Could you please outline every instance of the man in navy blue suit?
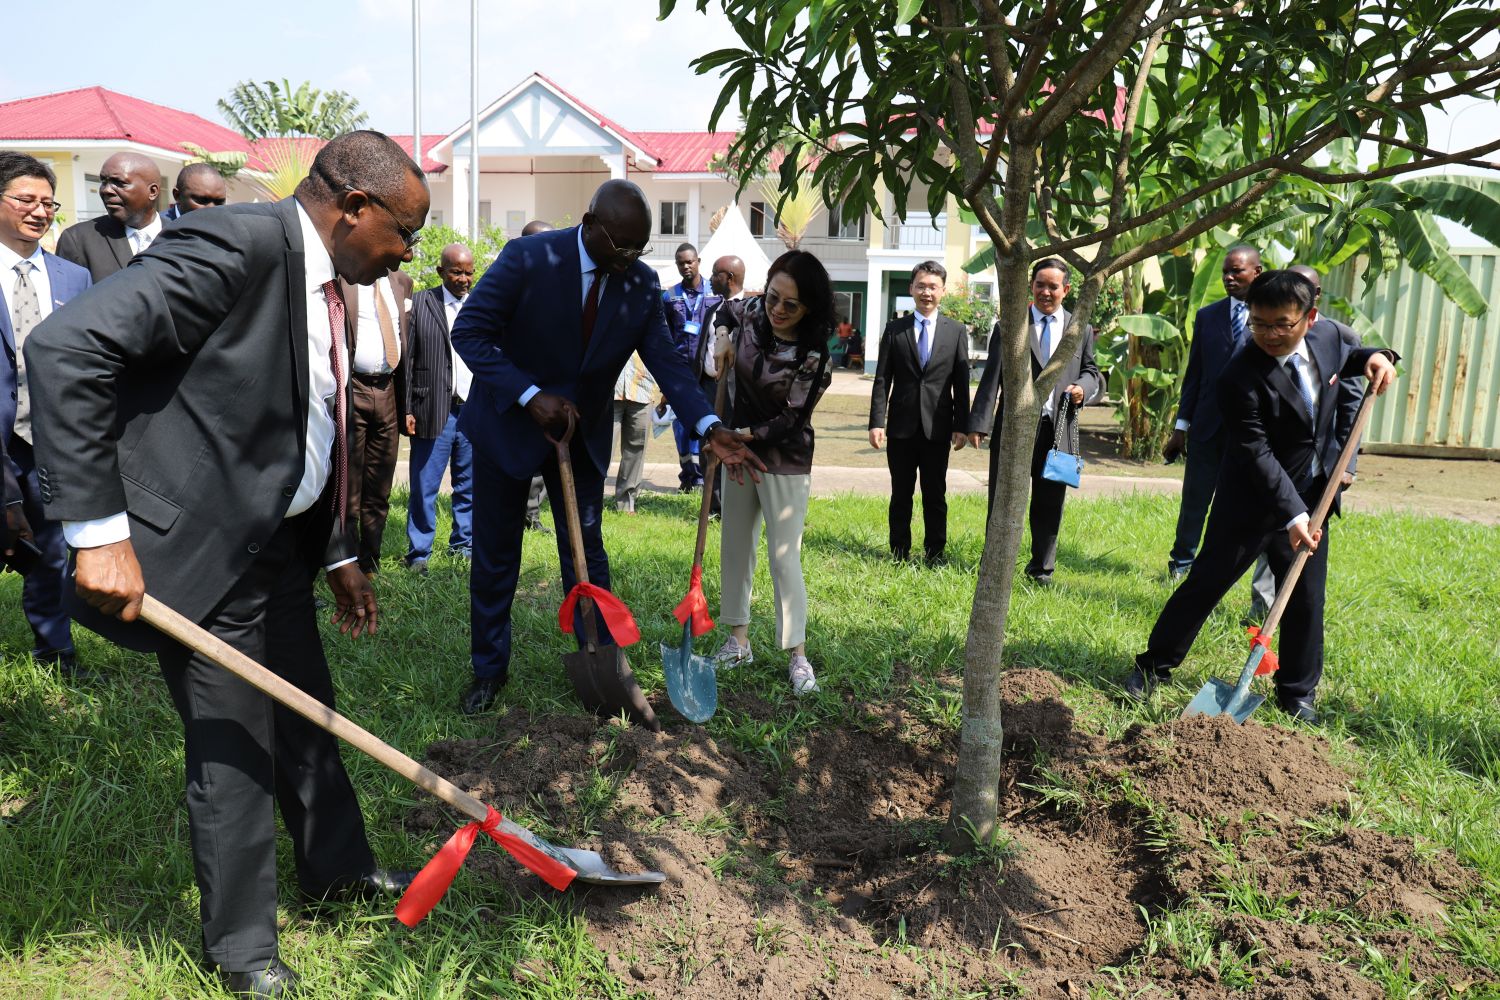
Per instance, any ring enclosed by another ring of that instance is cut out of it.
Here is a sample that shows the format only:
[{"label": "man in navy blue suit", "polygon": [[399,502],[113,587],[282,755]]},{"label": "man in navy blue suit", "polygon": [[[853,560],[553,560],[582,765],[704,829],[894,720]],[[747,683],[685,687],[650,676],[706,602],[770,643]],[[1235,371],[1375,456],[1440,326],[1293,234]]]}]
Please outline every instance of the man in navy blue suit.
[{"label": "man in navy blue suit", "polygon": [[[1258,250],[1242,244],[1226,252],[1221,276],[1227,296],[1200,309],[1196,315],[1175,428],[1162,452],[1168,462],[1186,454],[1180,507],[1174,543],[1169,556],[1169,573],[1174,580],[1184,577],[1193,564],[1216,485],[1227,436],[1218,402],[1218,380],[1235,352],[1249,340],[1246,296],[1250,285],[1263,270]],[[1253,581],[1252,612],[1263,615],[1274,598],[1274,584],[1262,563]]]},{"label": "man in navy blue suit", "polygon": [[[628,357],[638,351],[680,418],[697,432],[735,477],[763,467],[744,446],[744,437],[721,424],[668,333],[659,281],[653,269],[641,262],[651,230],[651,207],[640,188],[625,180],[609,180],[597,190],[580,225],[511,241],[476,286],[452,330],[453,347],[474,374],[474,385],[457,427],[473,445],[475,538],[471,574],[471,654],[474,677],[459,706],[468,715],[488,709],[507,679],[512,649],[511,607],[519,571],[527,496],[532,476],[540,469],[555,511],[564,509],[555,451],[547,436],[558,440],[573,426],[571,450],[589,579],[599,587],[610,587],[609,568],[600,530],[605,474],[611,452],[613,387]],[[572,589],[575,578],[565,519],[557,519],[557,539],[564,589]],[[612,642],[602,619],[596,615],[601,642]]]},{"label": "man in navy blue suit", "polygon": [[26,578],[21,601],[34,633],[36,660],[54,663],[65,676],[83,681],[89,676],[77,668],[69,617],[63,606],[66,548],[61,525],[43,517],[44,499],[33,456],[28,378],[20,349],[30,331],[56,309],[92,284],[88,270],[41,249],[39,242],[51,226],[58,207],[54,199],[55,176],[49,167],[27,154],[0,151],[0,306],[0,334],[6,357],[0,368],[0,459],[6,466],[6,549],[14,545],[13,536],[30,536],[42,554]]}]

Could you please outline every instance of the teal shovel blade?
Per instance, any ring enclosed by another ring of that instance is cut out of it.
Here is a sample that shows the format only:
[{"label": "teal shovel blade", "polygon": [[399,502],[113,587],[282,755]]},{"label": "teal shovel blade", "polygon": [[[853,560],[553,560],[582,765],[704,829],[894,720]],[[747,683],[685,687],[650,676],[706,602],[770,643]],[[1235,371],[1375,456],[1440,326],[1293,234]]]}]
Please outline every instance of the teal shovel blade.
[{"label": "teal shovel blade", "polygon": [[1264,647],[1254,646],[1237,683],[1233,685],[1219,678],[1211,678],[1197,693],[1182,713],[1183,718],[1198,715],[1208,716],[1229,715],[1239,724],[1243,724],[1263,701],[1264,697],[1250,692],[1250,686],[1264,652]]},{"label": "teal shovel blade", "polygon": [[691,722],[701,724],[711,718],[717,709],[717,685],[714,665],[709,658],[692,652],[691,617],[684,627],[681,648],[674,648],[665,643],[660,643],[665,679],[669,698],[674,708]]}]

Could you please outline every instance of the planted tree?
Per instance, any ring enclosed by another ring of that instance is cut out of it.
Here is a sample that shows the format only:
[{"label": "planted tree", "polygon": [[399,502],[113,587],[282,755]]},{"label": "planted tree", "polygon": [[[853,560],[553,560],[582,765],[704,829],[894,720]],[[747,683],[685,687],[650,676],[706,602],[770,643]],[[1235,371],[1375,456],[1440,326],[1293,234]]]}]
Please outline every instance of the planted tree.
[{"label": "planted tree", "polygon": [[322,91],[314,88],[306,80],[294,88],[287,79],[280,81],[243,81],[235,85],[227,100],[220,99],[216,104],[230,126],[252,141],[272,137],[313,137],[327,139],[363,127],[367,120],[356,99],[341,90]]},{"label": "planted tree", "polygon": [[[1288,176],[1328,183],[1382,180],[1437,163],[1460,162],[1487,168],[1500,137],[1490,136],[1454,154],[1429,147],[1422,111],[1459,95],[1493,94],[1500,79],[1500,14],[1488,0],[1442,3],[1419,0],[1274,0],[1213,4],[1182,0],[1029,0],[1003,5],[996,0],[717,0],[715,14],[735,29],[740,44],[703,55],[693,65],[724,80],[709,127],[734,103],[744,122],[733,152],[753,163],[782,141],[789,152],[779,172],[786,191],[805,169],[850,219],[866,211],[901,216],[914,180],[927,184],[934,216],[950,196],[976,217],[994,247],[1004,372],[1002,457],[967,637],[960,755],[948,832],[952,846],[994,835],[1003,732],[998,686],[1013,577],[1030,483],[1029,463],[1040,407],[1091,318],[1106,278],[1236,220]],[[1051,363],[1032,384],[1025,310],[1030,262],[1044,256],[1062,256],[1083,276],[1070,322]],[[1339,141],[1366,144],[1371,162],[1354,173],[1320,165]],[[1217,129],[1233,138],[1221,152],[1206,140]],[[662,17],[671,15],[677,0],[660,0]],[[1338,225],[1324,220],[1329,239],[1338,239]]]}]

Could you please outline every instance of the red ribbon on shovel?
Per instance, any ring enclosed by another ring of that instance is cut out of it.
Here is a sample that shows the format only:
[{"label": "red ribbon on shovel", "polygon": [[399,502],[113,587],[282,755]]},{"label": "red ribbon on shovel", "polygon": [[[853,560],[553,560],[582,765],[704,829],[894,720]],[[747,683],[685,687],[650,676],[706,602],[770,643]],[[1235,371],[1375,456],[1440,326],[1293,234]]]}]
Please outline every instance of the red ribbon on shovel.
[{"label": "red ribbon on shovel", "polygon": [[695,564],[692,569],[689,590],[683,599],[675,608],[673,613],[680,624],[687,625],[690,617],[693,623],[691,633],[696,638],[714,629],[714,623],[708,612],[708,604],[702,588],[702,564]]},{"label": "red ribbon on shovel", "polygon": [[558,890],[566,889],[577,873],[534,847],[523,839],[497,829],[503,817],[491,806],[484,822],[470,822],[455,832],[441,849],[416,876],[398,903],[395,912],[396,918],[409,927],[415,927],[443,897],[471,849],[478,834],[482,831],[510,854],[522,865],[539,876],[549,885]]},{"label": "red ribbon on shovel", "polygon": [[628,646],[640,641],[640,632],[632,614],[622,601],[607,590],[591,583],[579,582],[569,592],[559,610],[559,626],[564,633],[574,633],[574,610],[579,599],[586,596],[593,600],[605,622],[616,644],[622,646]]},{"label": "red ribbon on shovel", "polygon": [[1255,646],[1260,646],[1264,648],[1264,652],[1257,666],[1255,676],[1265,676],[1275,672],[1279,669],[1279,661],[1277,656],[1270,646],[1270,636],[1261,634],[1260,627],[1251,625],[1246,630],[1251,637],[1251,647],[1252,653]]}]

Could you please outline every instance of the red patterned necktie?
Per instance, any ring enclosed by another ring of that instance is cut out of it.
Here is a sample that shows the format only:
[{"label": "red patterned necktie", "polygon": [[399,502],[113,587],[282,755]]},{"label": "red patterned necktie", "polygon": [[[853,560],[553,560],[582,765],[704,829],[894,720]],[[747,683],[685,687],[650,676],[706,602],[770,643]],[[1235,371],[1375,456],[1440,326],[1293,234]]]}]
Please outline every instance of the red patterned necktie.
[{"label": "red patterned necktie", "polygon": [[597,317],[601,287],[604,281],[604,276],[597,268],[592,274],[592,281],[584,304],[582,326],[582,347],[586,351],[589,344]]},{"label": "red patterned necktie", "polygon": [[322,284],[329,315],[330,331],[330,361],[335,382],[334,413],[336,425],[334,447],[334,508],[341,533],[345,529],[346,513],[347,466],[346,415],[343,363],[338,344],[346,325],[345,305],[336,279]]}]

